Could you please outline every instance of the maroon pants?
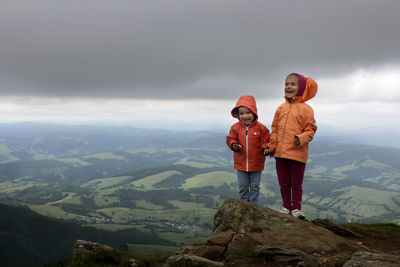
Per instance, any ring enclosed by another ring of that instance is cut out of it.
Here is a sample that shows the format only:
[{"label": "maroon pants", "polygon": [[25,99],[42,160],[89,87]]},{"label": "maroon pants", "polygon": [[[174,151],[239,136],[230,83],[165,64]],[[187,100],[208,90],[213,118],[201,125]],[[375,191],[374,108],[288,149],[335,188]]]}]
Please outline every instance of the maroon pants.
[{"label": "maroon pants", "polygon": [[290,210],[298,209],[301,210],[302,192],[302,184],[304,176],[305,168],[306,164],[293,160],[281,158],[276,158],[276,168],[280,189],[281,194],[283,202],[283,207],[284,207]]}]

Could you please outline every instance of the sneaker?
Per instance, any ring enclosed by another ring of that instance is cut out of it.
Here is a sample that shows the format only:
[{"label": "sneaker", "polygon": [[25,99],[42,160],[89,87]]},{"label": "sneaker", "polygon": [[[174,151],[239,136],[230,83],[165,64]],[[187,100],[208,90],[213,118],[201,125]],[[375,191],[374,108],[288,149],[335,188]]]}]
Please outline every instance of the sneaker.
[{"label": "sneaker", "polygon": [[284,207],[282,207],[282,210],[281,208],[280,213],[286,214],[290,214],[290,210]]},{"label": "sneaker", "polygon": [[295,217],[299,218],[297,219],[303,219],[301,220],[305,219],[305,216],[300,210],[296,209],[294,210],[292,210],[291,214]]}]

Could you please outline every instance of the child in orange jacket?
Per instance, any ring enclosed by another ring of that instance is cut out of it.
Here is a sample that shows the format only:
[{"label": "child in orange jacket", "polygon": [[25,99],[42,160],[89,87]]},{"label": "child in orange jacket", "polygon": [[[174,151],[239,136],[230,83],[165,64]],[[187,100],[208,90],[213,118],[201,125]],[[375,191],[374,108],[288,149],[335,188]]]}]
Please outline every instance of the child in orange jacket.
[{"label": "child in orange jacket", "polygon": [[254,97],[249,95],[242,95],[231,112],[232,116],[240,121],[232,126],[229,134],[226,139],[227,144],[230,149],[234,151],[234,167],[237,171],[238,182],[240,199],[246,201],[258,204],[259,192],[260,187],[261,173],[264,168],[265,162],[265,156],[263,151],[267,146],[270,134],[266,126],[265,126],[258,121],[256,102]]},{"label": "child in orange jacket", "polygon": [[308,157],[308,144],[313,138],[317,128],[314,116],[313,109],[308,105],[304,103],[315,96],[318,88],[317,83],[312,79],[296,73],[292,73],[287,76],[284,89],[285,95],[285,103],[281,104],[276,110],[272,125],[272,131],[268,147],[264,152],[265,155],[273,155],[276,160],[276,168],[283,204],[281,212],[287,214],[291,214],[296,217],[301,219],[305,219],[305,215],[301,212],[302,190],[302,184],[306,165]]}]

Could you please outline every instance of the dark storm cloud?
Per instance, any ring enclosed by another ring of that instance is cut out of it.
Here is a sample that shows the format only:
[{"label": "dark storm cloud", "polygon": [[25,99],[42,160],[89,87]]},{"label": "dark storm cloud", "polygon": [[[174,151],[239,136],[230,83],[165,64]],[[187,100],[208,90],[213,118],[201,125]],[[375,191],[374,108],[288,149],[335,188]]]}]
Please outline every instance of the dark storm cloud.
[{"label": "dark storm cloud", "polygon": [[89,0],[39,1],[2,1],[0,12],[0,92],[4,95],[56,96],[77,97],[122,97],[145,98],[226,98],[242,92],[243,88],[255,88],[260,96],[271,95],[270,89],[278,95],[282,93],[271,86],[281,85],[286,74],[293,71],[303,72],[311,76],[324,77],[344,74],[359,67],[372,67],[388,64],[400,64],[398,29],[400,25],[400,1],[394,0],[374,1],[370,0],[338,1],[241,1],[237,0],[221,1],[127,1]]}]

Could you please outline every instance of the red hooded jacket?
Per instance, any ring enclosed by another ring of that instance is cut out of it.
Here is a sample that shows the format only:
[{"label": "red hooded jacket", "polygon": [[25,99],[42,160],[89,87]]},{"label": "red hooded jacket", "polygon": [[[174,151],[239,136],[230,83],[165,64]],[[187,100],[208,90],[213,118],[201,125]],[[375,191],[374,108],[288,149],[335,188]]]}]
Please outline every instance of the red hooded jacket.
[{"label": "red hooded jacket", "polygon": [[232,144],[235,143],[242,145],[242,149],[238,152],[234,152],[234,168],[241,171],[252,172],[264,170],[265,161],[265,157],[262,153],[263,148],[266,148],[268,143],[270,134],[266,126],[265,126],[258,121],[256,102],[253,96],[245,95],[240,97],[236,105],[231,112],[232,116],[238,119],[238,108],[242,106],[246,107],[252,111],[255,116],[254,122],[247,126],[242,122],[239,121],[232,126],[229,134],[226,138],[227,146],[232,149]]}]

